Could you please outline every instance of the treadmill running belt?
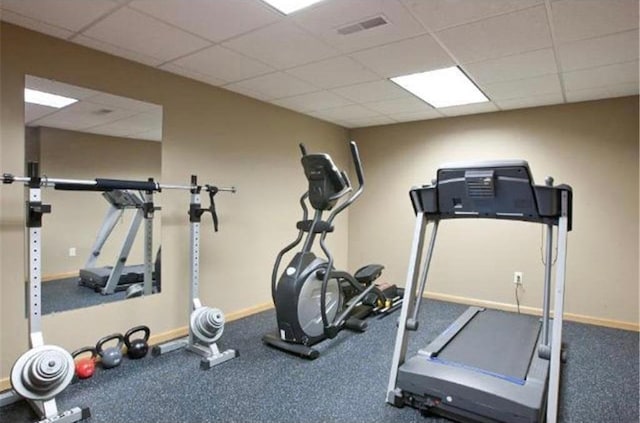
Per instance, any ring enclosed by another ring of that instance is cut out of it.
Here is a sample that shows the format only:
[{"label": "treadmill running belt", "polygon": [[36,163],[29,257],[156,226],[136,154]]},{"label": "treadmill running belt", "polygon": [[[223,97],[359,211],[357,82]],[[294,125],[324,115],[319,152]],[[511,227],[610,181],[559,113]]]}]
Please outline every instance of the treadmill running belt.
[{"label": "treadmill running belt", "polygon": [[451,340],[437,356],[441,361],[460,363],[468,367],[477,368],[489,372],[521,380],[525,379],[540,329],[540,322],[538,318],[531,316],[521,315],[491,310],[486,310],[479,313]]}]

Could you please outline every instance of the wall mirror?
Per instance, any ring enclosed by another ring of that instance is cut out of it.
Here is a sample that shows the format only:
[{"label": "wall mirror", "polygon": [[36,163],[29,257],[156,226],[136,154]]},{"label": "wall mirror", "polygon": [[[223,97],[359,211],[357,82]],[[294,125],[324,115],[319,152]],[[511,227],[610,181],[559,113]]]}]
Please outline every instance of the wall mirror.
[{"label": "wall mirror", "polygon": [[[47,188],[42,191],[43,202],[52,206],[52,213],[44,216],[42,231],[42,315],[111,302],[161,292],[160,239],[161,195],[154,195],[153,202],[160,209],[153,215],[151,236],[145,236],[145,221],[141,207],[144,193],[133,191],[92,192],[62,191]],[[41,175],[58,178],[81,179],[105,178],[143,180],[150,178],[161,179],[162,106],[27,74],[25,81],[25,162],[38,162]],[[152,249],[152,279],[144,280],[144,243],[149,241]]]}]

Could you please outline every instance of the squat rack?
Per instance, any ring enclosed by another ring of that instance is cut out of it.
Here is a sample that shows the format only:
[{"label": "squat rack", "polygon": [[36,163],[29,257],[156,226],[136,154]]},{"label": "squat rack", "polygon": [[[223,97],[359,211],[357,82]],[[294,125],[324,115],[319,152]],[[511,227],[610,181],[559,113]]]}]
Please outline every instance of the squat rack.
[{"label": "squat rack", "polygon": [[[191,185],[163,184],[150,178],[146,181],[126,180],[99,178],[89,180],[56,178],[40,176],[38,162],[29,162],[27,176],[15,176],[9,173],[2,174],[2,184],[24,183],[29,190],[26,212],[26,226],[28,230],[28,263],[27,310],[29,337],[29,350],[16,361],[11,372],[12,391],[0,394],[0,407],[24,398],[35,411],[41,423],[48,422],[70,423],[80,421],[90,417],[89,407],[76,407],[63,411],[59,411],[55,397],[66,388],[71,381],[74,372],[73,359],[68,352],[57,346],[45,344],[41,321],[41,238],[42,216],[51,212],[51,205],[43,204],[41,196],[42,188],[50,188],[66,191],[86,191],[109,192],[115,190],[136,190],[144,193],[144,202],[142,206],[146,219],[151,220],[154,212],[153,193],[166,189],[187,190],[192,193],[191,208],[194,208],[195,193],[199,193],[202,187],[196,184],[197,178],[192,176]],[[151,278],[151,246],[145,243],[145,278]],[[219,188],[206,185],[208,190],[236,192],[235,187]],[[152,228],[151,224],[146,224],[145,230],[151,232]],[[216,223],[215,213],[211,212]]]}]

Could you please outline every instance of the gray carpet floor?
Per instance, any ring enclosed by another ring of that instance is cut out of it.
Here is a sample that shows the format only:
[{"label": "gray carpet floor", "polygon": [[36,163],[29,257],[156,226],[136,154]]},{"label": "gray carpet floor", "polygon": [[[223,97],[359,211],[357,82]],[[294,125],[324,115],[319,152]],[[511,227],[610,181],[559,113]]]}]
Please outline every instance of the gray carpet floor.
[{"label": "gray carpet floor", "polygon": [[42,284],[42,315],[47,314],[80,308],[88,307],[116,301],[124,300],[126,294],[125,290],[116,292],[110,295],[103,295],[90,288],[78,285],[78,277],[68,278],[48,281]]},{"label": "gray carpet floor", "polygon": [[[97,371],[93,378],[73,384],[58,396],[60,407],[90,406],[92,415],[88,422],[353,422],[445,422],[439,419],[425,418],[412,408],[398,409],[386,404],[384,400],[395,335],[396,314],[380,320],[371,319],[368,331],[361,334],[344,331],[335,339],[322,344],[320,359],[307,361],[263,345],[260,337],[275,328],[275,312],[271,310],[227,324],[220,347],[240,350],[240,357],[207,371],[199,371],[199,358],[183,350],[156,358],[148,357],[138,361],[125,360],[119,368]],[[569,362],[562,368],[560,422],[639,422],[639,366],[638,333],[567,322],[564,328],[564,338],[569,348]],[[412,336],[408,353],[415,352],[448,326],[466,308],[459,305],[427,300],[422,309],[420,330]],[[0,422],[26,422],[32,419],[30,409],[22,402],[0,409]]]}]

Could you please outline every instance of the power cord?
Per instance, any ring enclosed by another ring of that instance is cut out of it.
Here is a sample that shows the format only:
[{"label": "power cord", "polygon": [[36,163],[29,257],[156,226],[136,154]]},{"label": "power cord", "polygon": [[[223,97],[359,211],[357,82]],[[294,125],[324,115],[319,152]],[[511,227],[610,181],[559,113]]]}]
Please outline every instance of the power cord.
[{"label": "power cord", "polygon": [[516,284],[515,287],[515,295],[517,307],[517,313],[520,314],[520,304],[518,290],[519,284]]}]

